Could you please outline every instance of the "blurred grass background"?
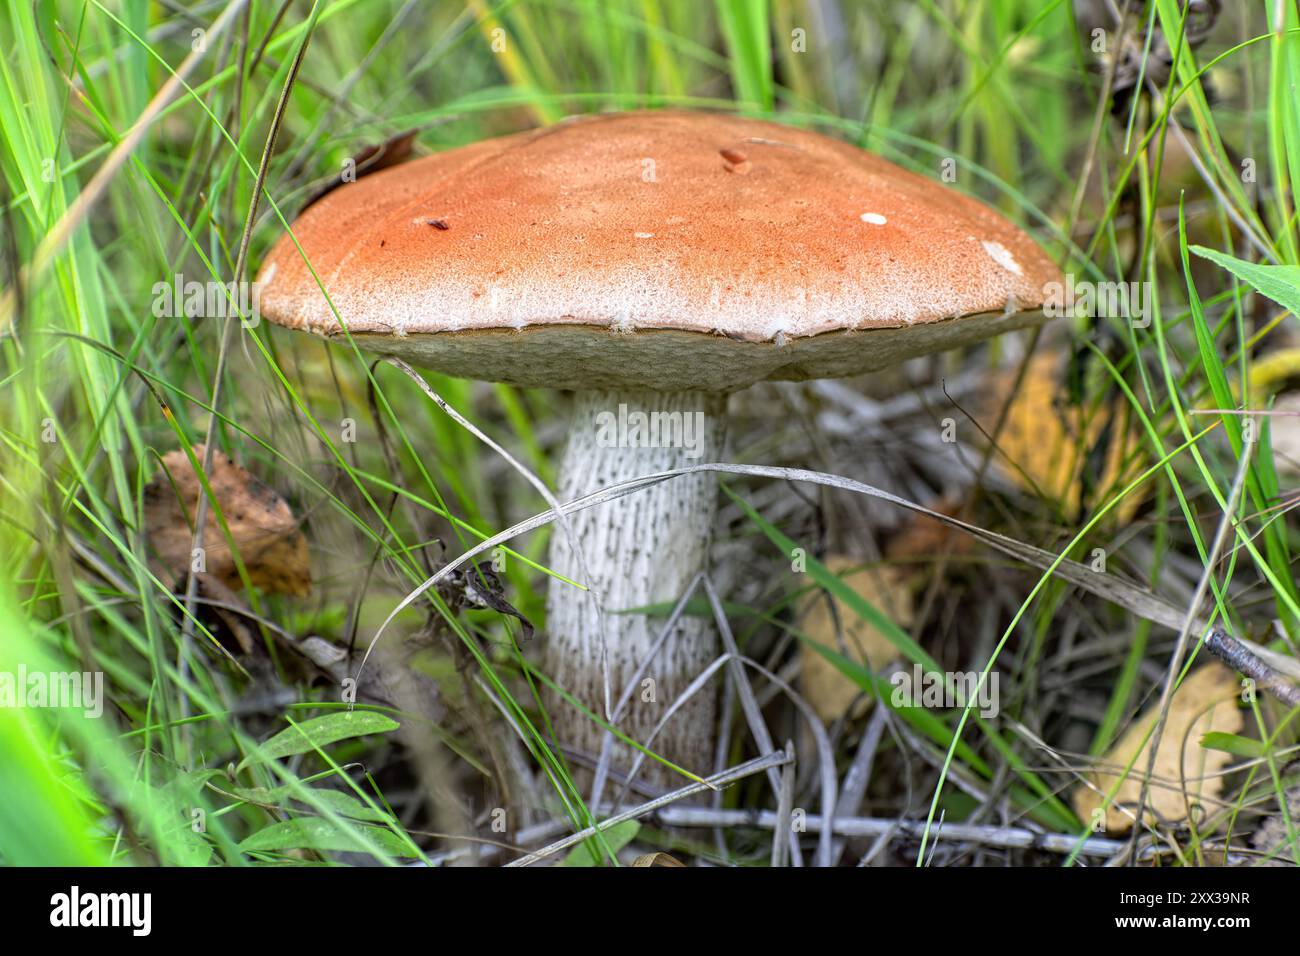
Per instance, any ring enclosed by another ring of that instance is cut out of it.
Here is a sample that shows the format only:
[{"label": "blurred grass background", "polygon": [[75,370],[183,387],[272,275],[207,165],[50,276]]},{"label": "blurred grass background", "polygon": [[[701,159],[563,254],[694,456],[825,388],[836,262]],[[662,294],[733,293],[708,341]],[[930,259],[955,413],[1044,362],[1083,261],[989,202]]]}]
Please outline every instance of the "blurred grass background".
[{"label": "blurred grass background", "polygon": [[[550,745],[516,620],[436,589],[402,617],[383,710],[403,725],[313,748],[292,727],[341,714],[337,689],[291,651],[308,638],[359,648],[404,594],[468,545],[546,507],[525,482],[397,374],[352,351],[270,328],[153,315],[155,283],[246,277],[307,198],[363,149],[411,129],[420,155],[590,111],[668,106],[741,111],[835,134],[987,201],[1030,230],[1079,280],[1150,283],[1151,323],[1085,319],[842,387],[761,385],[736,402],[735,460],[813,467],[858,478],[1080,561],[1103,548],[1109,570],[1178,602],[1190,600],[1243,449],[1242,415],[1194,416],[1193,409],[1265,407],[1290,387],[1298,245],[1293,186],[1300,171],[1300,35],[1295,4],[1135,3],[1118,31],[1106,3],[1015,0],[716,0],[715,4],[657,0],[106,2],[4,0],[0,29],[0,166],[4,218],[0,420],[0,668],[104,671],[110,700],[100,721],[57,710],[0,709],[0,860],[11,864],[400,861],[502,842],[557,813],[587,819],[565,759]],[[941,713],[931,736],[891,719],[867,802],[878,815],[1029,824],[1086,835],[1065,794],[1159,690],[1174,636],[1075,588],[953,544],[906,549],[906,517],[878,503],[736,479],[718,554],[745,651],[792,678],[800,675],[795,604],[829,572],[800,579],[774,544],[777,528],[820,558],[845,553],[865,565],[906,565],[920,607],[909,631],[944,666],[981,669],[1002,644],[1004,718],[953,743],[962,713]],[[237,655],[220,619],[159,574],[144,531],[145,490],[163,454],[207,438],[289,501],[311,546],[313,588],[306,598],[246,591],[257,653]],[[1215,572],[1213,611],[1229,627],[1290,654],[1300,621],[1292,570],[1294,461],[1274,451],[1279,419],[1261,419],[1227,562]],[[1294,732],[1261,700],[1249,721],[1265,748],[1175,840],[1177,861],[1196,864],[1244,823],[1284,807]],[[565,396],[431,376],[435,389],[549,482],[565,431]],[[503,572],[505,595],[524,617],[543,627],[545,533],[518,540]],[[766,838],[740,829],[701,842],[643,826],[636,842],[727,863],[763,863]],[[849,710],[829,722],[841,774],[869,719]],[[957,846],[940,862],[1044,862],[1044,857]],[[265,146],[284,90],[283,118],[254,217],[249,220]],[[1012,414],[1039,355],[1047,403]],[[763,697],[775,735],[801,733],[787,700]],[[768,807],[768,793],[753,781],[727,792],[726,806]],[[1227,270],[1187,250],[1199,244],[1266,271]],[[962,426],[957,450],[934,444],[947,417]],[[801,805],[815,806],[816,773],[800,765]],[[994,454],[966,414],[986,430],[1008,438]],[[732,729],[732,757],[750,756],[743,730]],[[1281,372],[1263,380],[1251,370],[1270,355]],[[149,104],[169,81],[178,85],[154,116]],[[288,729],[279,751],[256,743]],[[854,419],[888,414],[882,431]],[[1122,503],[1125,483],[1151,473]],[[1030,460],[1055,441],[1046,467]]]}]

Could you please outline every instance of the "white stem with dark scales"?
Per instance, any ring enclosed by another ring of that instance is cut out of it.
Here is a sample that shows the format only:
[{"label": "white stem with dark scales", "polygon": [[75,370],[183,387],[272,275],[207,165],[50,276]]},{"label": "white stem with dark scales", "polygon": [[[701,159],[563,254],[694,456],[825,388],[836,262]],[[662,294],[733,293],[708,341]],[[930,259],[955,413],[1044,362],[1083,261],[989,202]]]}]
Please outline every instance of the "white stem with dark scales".
[{"label": "white stem with dark scales", "polygon": [[[585,576],[562,528],[554,526],[549,562],[552,569],[591,588],[587,593],[553,578],[549,586],[542,666],[545,673],[597,715],[606,716],[600,628],[603,624],[609,675],[609,699],[615,706],[665,626],[668,617],[618,613],[628,608],[676,602],[705,564],[712,540],[718,490],[714,473],[699,473],[672,479],[569,516],[570,529],[582,549],[590,577]],[[558,498],[562,503],[617,483],[687,465],[721,460],[725,438],[726,396],[704,393],[619,390],[577,392],[569,440],[562,462]],[[643,674],[617,727],[643,744],[670,705],[720,652],[715,628],[709,619],[684,615]],[[651,744],[651,749],[689,771],[705,776],[712,769],[717,689],[704,688],[676,713]],[[546,702],[560,744],[597,758],[605,730],[553,694]],[[648,782],[666,784],[682,779],[647,759],[638,775]],[[616,743],[610,769],[627,772],[634,750]]]}]

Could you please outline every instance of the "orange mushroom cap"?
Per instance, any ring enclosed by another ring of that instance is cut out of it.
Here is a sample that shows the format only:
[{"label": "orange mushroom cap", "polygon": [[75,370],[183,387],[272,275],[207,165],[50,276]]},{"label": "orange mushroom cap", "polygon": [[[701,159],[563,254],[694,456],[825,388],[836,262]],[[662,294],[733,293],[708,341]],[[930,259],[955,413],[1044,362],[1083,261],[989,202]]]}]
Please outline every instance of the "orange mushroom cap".
[{"label": "orange mushroom cap", "polygon": [[1025,232],[976,200],[843,142],[805,130],[735,116],[675,111],[646,111],[578,118],[544,129],[488,140],[381,171],[330,192],[301,215],[292,230],[312,269],[287,235],[272,249],[261,270],[261,312],[273,322],[327,336],[341,334],[340,316],[359,345],[460,377],[563,388],[626,387],[728,391],[765,379],[831,378],[887,367],[910,357],[966,344],[1041,320],[1049,283],[1063,281],[1054,263]]}]

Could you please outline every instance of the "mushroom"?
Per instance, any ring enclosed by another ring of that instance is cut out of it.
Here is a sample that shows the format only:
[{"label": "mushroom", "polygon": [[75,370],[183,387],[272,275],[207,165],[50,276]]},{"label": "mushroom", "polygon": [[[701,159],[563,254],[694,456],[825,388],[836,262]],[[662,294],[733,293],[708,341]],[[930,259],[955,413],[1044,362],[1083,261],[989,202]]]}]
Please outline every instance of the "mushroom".
[{"label": "mushroom", "polygon": [[[983,204],[847,144],[806,130],[732,116],[670,111],[607,114],[477,143],[390,168],[333,191],[303,212],[292,231],[358,345],[454,376],[576,392],[557,496],[564,502],[627,479],[724,458],[726,396],[757,382],[847,376],[886,368],[910,358],[965,345],[1040,321],[1048,283],[1061,281],[1057,267],[1025,233]],[[602,650],[607,654],[610,698],[617,703],[655,642],[665,619],[624,610],[675,601],[706,564],[717,505],[716,479],[698,471],[571,515],[568,528],[586,556],[586,572],[558,527],[551,538],[550,568],[591,588],[589,594],[551,579],[541,669],[598,715],[607,707]],[[672,703],[720,652],[714,628],[700,617],[684,617],[641,675],[618,726],[644,743]],[[262,270],[261,313],[276,323],[328,337],[343,332],[292,239],[285,236],[270,253]],[[712,768],[716,694],[701,691],[672,716],[650,747],[695,774]],[[592,756],[600,752],[604,729],[553,695],[549,709],[561,743]],[[626,768],[631,752],[619,744],[614,766]],[[646,774],[666,783],[662,769],[648,764]]]}]

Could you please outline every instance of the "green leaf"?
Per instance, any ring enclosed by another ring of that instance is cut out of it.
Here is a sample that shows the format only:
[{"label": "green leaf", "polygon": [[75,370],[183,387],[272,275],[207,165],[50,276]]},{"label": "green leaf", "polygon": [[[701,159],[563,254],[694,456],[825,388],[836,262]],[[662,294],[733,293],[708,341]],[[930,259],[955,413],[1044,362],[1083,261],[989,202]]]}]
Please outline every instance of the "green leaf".
[{"label": "green leaf", "polygon": [[[630,819],[602,831],[610,853],[615,854],[634,839],[640,828],[639,822]],[[603,856],[593,859],[593,850],[586,842],[573,848],[558,865],[565,867],[590,867]]]},{"label": "green leaf", "polygon": [[1267,746],[1261,741],[1244,737],[1234,734],[1216,731],[1203,734],[1200,740],[1200,745],[1204,748],[1228,753],[1234,756],[1251,759],[1257,759],[1265,756],[1267,752]]},{"label": "green leaf", "polygon": [[353,828],[341,827],[326,819],[315,817],[301,817],[270,825],[247,838],[238,845],[244,852],[264,852],[294,849],[306,849],[329,851],[367,852],[368,848],[362,840],[367,840],[392,856],[413,857],[417,855],[412,846],[398,835],[385,828],[364,826]]},{"label": "green leaf", "polygon": [[213,768],[192,772],[180,772],[161,786],[150,788],[155,803],[162,811],[165,822],[164,835],[169,849],[175,856],[173,863],[184,866],[203,866],[211,859],[212,847],[202,834],[194,831],[192,824],[192,815],[199,802],[199,794],[209,780],[222,775],[222,771]]},{"label": "green leaf", "polygon": [[1300,316],[1300,266],[1266,265],[1255,264],[1202,246],[1192,245],[1190,251],[1217,264],[1253,287],[1256,291],[1281,305],[1293,314]]},{"label": "green leaf", "polygon": [[234,788],[230,791],[241,799],[255,804],[283,807],[291,800],[310,806],[324,806],[339,814],[353,819],[388,824],[393,818],[388,813],[372,808],[349,792],[320,788],[307,788],[311,798],[293,792],[290,786],[271,788]]},{"label": "green leaf", "polygon": [[255,759],[274,759],[312,751],[341,740],[372,734],[391,732],[401,725],[386,715],[371,711],[340,711],[305,721],[280,732],[263,744],[255,754],[251,754],[242,761],[237,769],[241,770]]}]

